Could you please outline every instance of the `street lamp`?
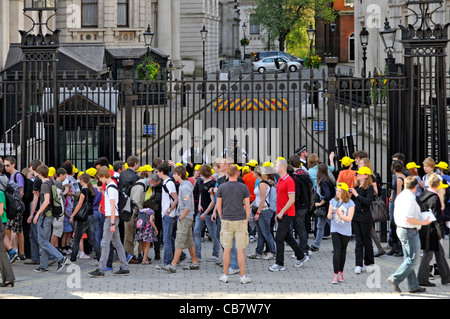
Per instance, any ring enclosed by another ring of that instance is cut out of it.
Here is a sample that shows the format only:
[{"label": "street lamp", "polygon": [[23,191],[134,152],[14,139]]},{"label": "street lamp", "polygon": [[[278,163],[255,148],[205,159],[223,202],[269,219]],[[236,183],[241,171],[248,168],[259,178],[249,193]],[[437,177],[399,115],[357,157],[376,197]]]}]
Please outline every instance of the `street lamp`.
[{"label": "street lamp", "polygon": [[333,21],[330,25],[330,39],[331,45],[330,52],[330,56],[333,56],[334,52],[334,34],[336,29],[336,25]]},{"label": "street lamp", "polygon": [[154,34],[151,30],[150,24],[149,24],[146,31],[143,33],[145,44],[145,45],[147,48],[147,56],[149,55],[150,51],[150,47],[151,47],[154,36]]},{"label": "street lamp", "polygon": [[205,44],[207,39],[208,29],[207,31],[205,24],[201,30],[200,29],[201,39],[203,43],[203,76],[202,95],[202,99],[205,99],[206,95],[206,91],[205,93],[206,88],[205,77],[206,73],[205,66]]},{"label": "street lamp", "polygon": [[385,20],[384,29],[379,32],[383,43],[385,48],[385,52],[386,52],[388,56],[386,60],[387,65],[388,64],[392,64],[396,61],[393,57],[394,48],[396,33],[397,29],[391,28],[389,24],[387,17]]},{"label": "street lamp", "polygon": [[244,38],[244,51],[243,60],[245,60],[246,50],[246,34],[247,26],[245,22],[244,23],[242,27],[244,36],[243,40]]},{"label": "street lamp", "polygon": [[[29,18],[32,22],[32,28],[27,31],[19,31],[22,37],[22,44],[27,45],[31,44],[35,45],[39,45],[43,44],[47,45],[52,44],[59,44],[59,36],[60,30],[51,30],[48,25],[48,21],[56,14],[56,0],[24,0],[23,14]],[[44,11],[54,11],[54,13],[50,16],[43,23],[42,15]],[[37,11],[38,15],[38,22],[34,21],[34,20],[31,16],[26,13],[29,11]],[[45,26],[52,34],[47,33],[45,36],[42,31],[42,26]],[[35,28],[33,27],[38,26],[38,33],[33,36],[30,32]]]},{"label": "street lamp", "polygon": [[309,37],[310,43],[310,53],[312,53],[312,51],[313,43],[316,31],[313,27],[311,23],[308,30],[307,28],[308,39]]},{"label": "street lamp", "polygon": [[365,77],[366,77],[366,72],[367,72],[366,68],[367,52],[366,54],[369,37],[369,33],[366,27],[362,27],[362,29],[359,35],[360,36],[360,40],[363,50],[363,58],[362,56],[363,62],[363,72],[362,76]]}]

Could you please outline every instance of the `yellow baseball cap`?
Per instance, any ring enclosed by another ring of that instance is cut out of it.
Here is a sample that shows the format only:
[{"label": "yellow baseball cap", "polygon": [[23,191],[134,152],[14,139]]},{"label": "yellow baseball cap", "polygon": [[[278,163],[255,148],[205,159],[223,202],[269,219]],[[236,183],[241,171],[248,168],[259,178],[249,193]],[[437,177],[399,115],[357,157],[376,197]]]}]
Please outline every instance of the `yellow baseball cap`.
[{"label": "yellow baseball cap", "polygon": [[439,163],[435,165],[435,167],[440,168],[447,170],[448,170],[448,166],[449,167],[447,163],[441,161],[440,163],[439,161]]},{"label": "yellow baseball cap", "polygon": [[250,170],[249,166],[244,166],[242,169],[242,174],[249,173],[250,171]]},{"label": "yellow baseball cap", "polygon": [[414,168],[419,168],[421,167],[414,162],[411,162],[407,164],[406,167],[408,170]]},{"label": "yellow baseball cap", "polygon": [[275,166],[272,162],[268,161],[266,162],[265,162],[261,165],[264,167],[274,167]]},{"label": "yellow baseball cap", "polygon": [[138,170],[137,168],[137,172],[149,171],[150,172],[154,170],[150,165],[143,165],[145,166],[140,166]]},{"label": "yellow baseball cap", "polygon": [[281,157],[278,157],[276,161],[283,160],[287,160],[285,158],[280,156]]},{"label": "yellow baseball cap", "polygon": [[258,161],[257,161],[253,159],[251,160],[247,163],[245,164],[249,166],[255,167],[259,165]]},{"label": "yellow baseball cap", "polygon": [[72,170],[72,172],[76,174],[77,173],[80,171],[73,165]]},{"label": "yellow baseball cap", "polygon": [[348,192],[349,188],[349,187],[346,183],[342,182],[337,184],[337,188],[343,189],[344,190]]},{"label": "yellow baseball cap", "polygon": [[360,175],[370,175],[372,174],[371,170],[367,167],[361,167],[356,173]]},{"label": "yellow baseball cap", "polygon": [[438,189],[444,189],[449,187],[449,186],[446,182],[445,184],[441,181],[439,186]]},{"label": "yellow baseball cap", "polygon": [[194,170],[197,170],[195,171],[199,170],[199,169],[201,165],[200,164],[196,164],[198,165],[195,165]]},{"label": "yellow baseball cap", "polygon": [[184,165],[180,162],[178,162],[174,165],[178,166],[182,166]]},{"label": "yellow baseball cap", "polygon": [[355,161],[349,157],[345,156],[340,160],[343,166],[347,167],[352,163]]},{"label": "yellow baseball cap", "polygon": [[55,176],[56,170],[54,167],[49,167],[48,177],[52,177],[54,174]]},{"label": "yellow baseball cap", "polygon": [[90,168],[86,170],[86,173],[90,175],[91,177],[95,177],[96,173],[97,173],[97,169],[94,168]]}]

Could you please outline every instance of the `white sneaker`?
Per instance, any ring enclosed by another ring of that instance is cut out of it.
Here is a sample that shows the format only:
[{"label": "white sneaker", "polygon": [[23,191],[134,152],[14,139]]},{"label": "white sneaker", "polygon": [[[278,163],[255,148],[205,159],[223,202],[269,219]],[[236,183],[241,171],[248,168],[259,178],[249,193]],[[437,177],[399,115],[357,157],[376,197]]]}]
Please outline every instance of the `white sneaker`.
[{"label": "white sneaker", "polygon": [[273,272],[282,271],[286,270],[285,269],[284,266],[281,266],[275,263],[274,265],[273,263],[273,265],[269,267],[269,270]]},{"label": "white sneaker", "polygon": [[239,269],[229,268],[228,271],[228,275],[234,275],[238,273],[239,273],[240,270]]},{"label": "white sneaker", "polygon": [[361,274],[362,270],[362,267],[358,266],[356,266],[354,271],[356,275],[357,274]]},{"label": "white sneaker", "polygon": [[224,283],[228,283],[228,276],[224,274],[221,274],[223,275],[219,278],[219,282],[220,281]]},{"label": "white sneaker", "polygon": [[90,256],[87,255],[83,252],[79,252],[79,254],[78,258],[83,259],[90,259]]},{"label": "white sneaker", "polygon": [[306,254],[302,260],[297,260],[294,265],[295,268],[298,268],[302,267],[305,262],[309,260],[309,258]]},{"label": "white sneaker", "polygon": [[274,254],[269,252],[269,254],[268,252],[265,256],[264,254],[262,258],[264,260],[271,260],[275,259],[275,255]]},{"label": "white sneaker", "polygon": [[240,283],[242,284],[246,284],[252,282],[251,278],[245,275],[241,277],[240,278]]}]

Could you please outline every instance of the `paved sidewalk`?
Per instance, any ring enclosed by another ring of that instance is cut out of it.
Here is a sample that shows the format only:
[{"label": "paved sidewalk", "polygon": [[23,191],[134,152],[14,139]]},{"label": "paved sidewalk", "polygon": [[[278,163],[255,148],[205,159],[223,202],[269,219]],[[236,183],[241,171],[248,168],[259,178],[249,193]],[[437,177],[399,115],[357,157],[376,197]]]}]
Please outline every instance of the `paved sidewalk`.
[{"label": "paved sidewalk", "polygon": [[[402,258],[384,255],[376,259],[376,265],[373,273],[354,274],[354,239],[349,244],[346,265],[344,272],[345,283],[331,284],[332,274],[332,248],[331,239],[323,240],[319,251],[313,253],[309,260],[303,267],[298,269],[293,267],[292,250],[286,246],[285,262],[285,272],[271,273],[268,268],[275,261],[255,260],[247,259],[247,273],[254,281],[245,285],[239,283],[239,275],[229,276],[230,281],[227,285],[218,281],[223,269],[212,262],[206,262],[206,257],[211,253],[212,243],[207,240],[203,243],[204,255],[198,271],[185,271],[179,266],[176,273],[168,273],[155,267],[160,262],[154,261],[149,265],[130,265],[130,276],[116,277],[109,272],[102,278],[89,278],[88,272],[95,269],[92,259],[86,260],[79,259],[76,264],[68,265],[59,273],[56,272],[56,264],[50,267],[47,274],[33,272],[34,265],[26,265],[21,261],[17,261],[12,265],[16,276],[15,288],[0,288],[0,298],[41,298],[45,299],[58,298],[66,299],[79,298],[88,299],[99,298],[138,299],[142,298],[163,299],[269,299],[290,298],[339,299],[344,298],[359,299],[434,298],[441,299],[450,297],[450,286],[441,285],[439,278],[435,278],[436,287],[427,287],[427,292],[420,294],[407,293],[406,281],[399,286],[405,293],[397,294],[385,280],[401,264]],[[246,255],[253,253],[256,246],[254,241],[246,250]],[[444,247],[448,258],[448,241],[446,239]],[[118,270],[119,264],[115,262],[114,267]],[[311,235],[308,243],[312,243]],[[152,249],[149,257],[153,257]]]}]

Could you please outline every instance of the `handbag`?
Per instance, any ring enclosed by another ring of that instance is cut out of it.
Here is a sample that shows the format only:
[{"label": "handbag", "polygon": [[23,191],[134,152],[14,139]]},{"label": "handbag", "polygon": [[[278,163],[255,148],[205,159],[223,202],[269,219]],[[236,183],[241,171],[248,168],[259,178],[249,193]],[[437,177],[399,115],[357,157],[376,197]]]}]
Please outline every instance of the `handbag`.
[{"label": "handbag", "polygon": [[379,197],[376,197],[376,198],[372,203],[370,207],[371,217],[372,215],[373,222],[387,221],[388,219],[388,212],[386,203]]},{"label": "handbag", "polygon": [[326,208],[322,206],[318,207],[316,207],[316,210],[314,212],[315,216],[320,218],[324,218],[326,217],[328,212]]},{"label": "handbag", "polygon": [[91,216],[92,212],[92,208],[90,202],[86,198],[82,206],[78,212],[74,217],[75,222],[76,221],[83,222],[87,220],[90,214]]}]

